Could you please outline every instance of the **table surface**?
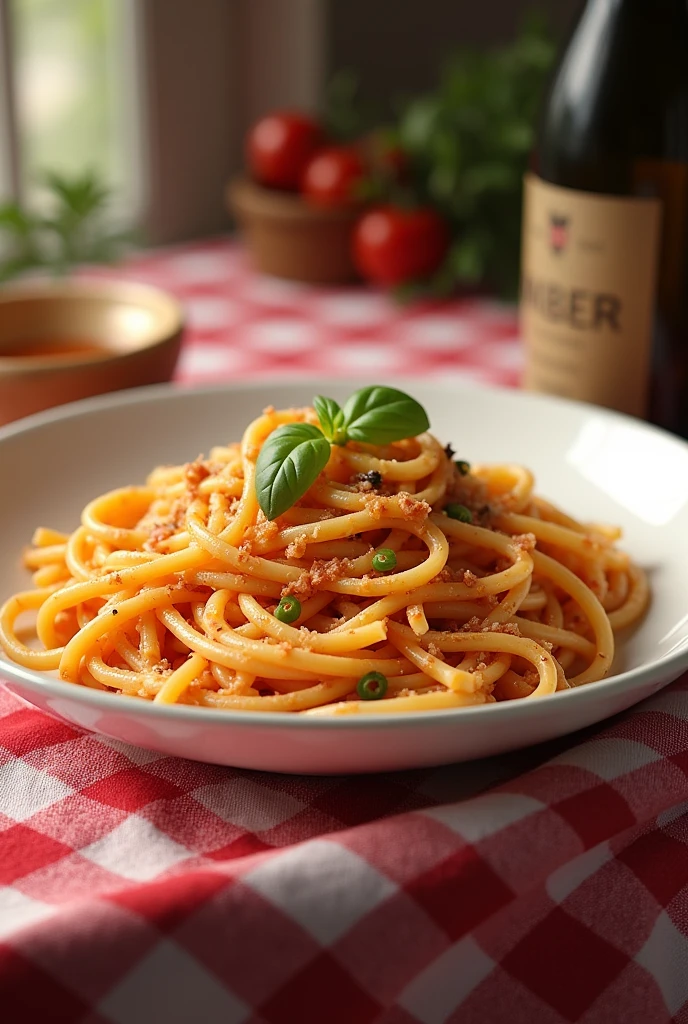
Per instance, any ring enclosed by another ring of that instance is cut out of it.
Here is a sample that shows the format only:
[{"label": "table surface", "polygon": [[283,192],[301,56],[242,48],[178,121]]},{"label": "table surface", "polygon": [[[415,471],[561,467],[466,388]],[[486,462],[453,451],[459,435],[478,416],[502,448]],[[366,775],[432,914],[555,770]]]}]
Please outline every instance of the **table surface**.
[{"label": "table surface", "polygon": [[[688,679],[604,725],[551,744],[473,764],[368,777],[302,778],[236,770],[175,759],[94,736],[53,720],[0,690],[0,1003],[3,1019],[93,1024],[240,1024],[368,1024],[465,1024],[556,1024],[562,1022],[653,1024],[688,1021]],[[356,288],[317,290],[256,275],[235,243],[222,239],[138,257],[117,273],[165,287],[185,301],[190,325],[177,376],[182,383],[310,374],[362,376],[457,374],[481,382],[516,386],[522,361],[513,309],[476,299],[401,308],[378,293]]]}]

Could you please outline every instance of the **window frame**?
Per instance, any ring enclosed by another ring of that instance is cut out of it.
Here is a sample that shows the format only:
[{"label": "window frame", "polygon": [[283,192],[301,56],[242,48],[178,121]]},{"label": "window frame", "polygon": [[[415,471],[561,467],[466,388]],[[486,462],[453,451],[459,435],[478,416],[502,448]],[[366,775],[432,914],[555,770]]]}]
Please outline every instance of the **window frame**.
[{"label": "window frame", "polygon": [[5,200],[20,198],[21,181],[20,160],[17,129],[14,81],[14,62],[11,42],[9,0],[0,0],[0,199]]}]

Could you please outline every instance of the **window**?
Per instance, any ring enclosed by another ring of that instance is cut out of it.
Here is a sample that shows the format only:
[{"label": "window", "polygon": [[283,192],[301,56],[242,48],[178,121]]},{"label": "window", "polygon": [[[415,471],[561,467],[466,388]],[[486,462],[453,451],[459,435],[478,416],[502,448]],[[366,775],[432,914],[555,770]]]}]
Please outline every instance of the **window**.
[{"label": "window", "polygon": [[142,212],[142,169],[138,158],[139,118],[137,62],[134,58],[134,24],[136,0],[0,0],[3,47],[3,117],[0,122],[5,140],[6,166],[0,172],[0,188],[4,194],[19,194],[28,199],[41,200],[41,181],[47,169],[72,177],[91,170],[114,192],[117,212],[131,222]]},{"label": "window", "polygon": [[31,188],[46,168],[76,176],[88,167],[122,196],[132,192],[130,146],[126,129],[133,112],[127,109],[127,92],[121,89],[118,74],[127,40],[124,24],[130,5],[122,0],[11,0],[11,24],[14,59],[14,89],[21,174],[25,186]]},{"label": "window", "polygon": [[224,200],[225,183],[241,164],[242,138],[247,122],[271,107],[286,105],[314,106],[320,93],[324,48],[324,0],[0,0],[0,197],[37,194],[36,184],[45,169],[71,174],[93,168],[114,190],[123,219],[142,223],[150,242],[166,242],[225,230],[229,222]]}]

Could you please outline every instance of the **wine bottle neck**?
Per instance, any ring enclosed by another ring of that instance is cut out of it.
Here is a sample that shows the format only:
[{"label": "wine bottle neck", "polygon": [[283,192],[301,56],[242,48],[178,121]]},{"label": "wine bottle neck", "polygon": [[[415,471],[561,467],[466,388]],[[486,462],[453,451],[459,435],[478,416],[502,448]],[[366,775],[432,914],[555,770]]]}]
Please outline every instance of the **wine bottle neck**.
[{"label": "wine bottle neck", "polygon": [[595,37],[599,43],[610,30],[618,35],[619,31],[623,34],[630,33],[634,37],[645,37],[650,45],[651,40],[674,38],[675,45],[685,45],[688,31],[688,0],[587,0],[582,9],[574,34],[579,30],[586,36]]},{"label": "wine bottle neck", "polygon": [[656,15],[670,14],[682,16],[688,19],[688,0],[587,0],[584,10],[595,8],[607,9],[610,13],[623,10],[628,12],[649,13]]}]

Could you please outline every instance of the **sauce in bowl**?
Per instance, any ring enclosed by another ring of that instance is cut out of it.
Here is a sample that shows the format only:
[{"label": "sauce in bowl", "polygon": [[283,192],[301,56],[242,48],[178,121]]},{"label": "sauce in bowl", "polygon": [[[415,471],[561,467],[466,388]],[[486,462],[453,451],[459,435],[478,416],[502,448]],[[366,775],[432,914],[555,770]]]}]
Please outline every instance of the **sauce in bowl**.
[{"label": "sauce in bowl", "polygon": [[54,358],[58,357],[75,358],[86,356],[104,355],[108,354],[108,349],[104,346],[88,340],[65,338],[31,338],[15,340],[5,343],[0,342],[0,359],[5,358],[19,359],[30,358]]}]

